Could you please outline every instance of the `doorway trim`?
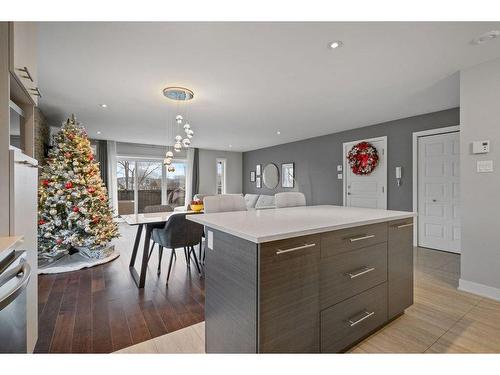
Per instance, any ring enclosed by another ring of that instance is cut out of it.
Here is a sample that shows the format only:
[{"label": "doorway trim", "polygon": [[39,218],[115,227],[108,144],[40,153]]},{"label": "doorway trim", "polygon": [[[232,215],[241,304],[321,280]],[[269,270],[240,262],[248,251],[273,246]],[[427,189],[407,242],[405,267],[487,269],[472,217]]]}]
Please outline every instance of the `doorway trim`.
[{"label": "doorway trim", "polygon": [[[413,154],[412,159],[412,211],[418,214],[418,138],[422,137],[427,136],[451,133],[460,132],[460,125],[431,129],[423,131],[413,132],[412,151]],[[418,247],[418,218],[414,221],[413,232],[413,245]]]},{"label": "doorway trim", "polygon": [[348,166],[346,150],[346,145],[352,143],[360,142],[364,141],[371,142],[379,141],[383,141],[384,153],[383,153],[386,166],[384,196],[385,194],[385,209],[387,209],[388,202],[387,198],[387,194],[388,168],[388,159],[387,136],[380,136],[382,137],[366,138],[345,142],[343,142],[342,147],[343,156],[342,157],[343,173],[342,171],[343,177],[343,206],[346,206],[347,201],[346,196],[347,187],[346,183],[347,179],[347,170]]}]

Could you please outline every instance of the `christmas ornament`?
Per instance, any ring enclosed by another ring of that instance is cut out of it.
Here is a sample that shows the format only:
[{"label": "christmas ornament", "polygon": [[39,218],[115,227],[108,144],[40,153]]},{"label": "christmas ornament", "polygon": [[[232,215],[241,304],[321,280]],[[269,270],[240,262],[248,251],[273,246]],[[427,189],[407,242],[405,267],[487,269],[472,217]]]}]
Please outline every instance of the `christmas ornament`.
[{"label": "christmas ornament", "polygon": [[378,153],[376,149],[373,145],[368,142],[364,141],[354,145],[348,153],[347,157],[350,167],[354,174],[359,175],[368,175],[375,169],[378,164],[379,158]]}]

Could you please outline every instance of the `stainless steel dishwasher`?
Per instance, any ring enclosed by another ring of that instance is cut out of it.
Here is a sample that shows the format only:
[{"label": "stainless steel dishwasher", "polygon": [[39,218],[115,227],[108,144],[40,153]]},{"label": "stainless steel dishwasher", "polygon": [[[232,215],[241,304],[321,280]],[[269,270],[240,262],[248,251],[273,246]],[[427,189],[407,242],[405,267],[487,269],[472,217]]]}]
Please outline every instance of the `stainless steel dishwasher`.
[{"label": "stainless steel dishwasher", "polygon": [[31,269],[25,258],[25,251],[12,251],[0,261],[0,353],[27,353],[26,312],[26,290],[31,274]]}]

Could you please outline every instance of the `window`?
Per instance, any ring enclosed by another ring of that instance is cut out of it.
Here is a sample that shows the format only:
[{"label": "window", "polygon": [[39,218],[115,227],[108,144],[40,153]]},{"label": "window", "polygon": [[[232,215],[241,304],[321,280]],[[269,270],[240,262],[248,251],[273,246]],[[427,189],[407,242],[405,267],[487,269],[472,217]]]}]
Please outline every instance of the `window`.
[{"label": "window", "polygon": [[175,172],[167,172],[161,160],[151,159],[118,158],[116,175],[118,195],[118,214],[122,215],[138,213],[144,213],[145,207],[149,206],[170,204],[173,207],[185,205],[185,200],[186,174],[187,164],[185,160],[174,160],[173,164],[175,168]]},{"label": "window", "polygon": [[172,164],[175,168],[175,172],[167,172],[166,176],[167,186],[167,204],[174,206],[181,206],[185,205],[186,178],[187,172],[187,163],[184,161],[174,160]]},{"label": "window", "polygon": [[217,159],[216,162],[216,193],[219,194],[226,194],[226,159]]}]

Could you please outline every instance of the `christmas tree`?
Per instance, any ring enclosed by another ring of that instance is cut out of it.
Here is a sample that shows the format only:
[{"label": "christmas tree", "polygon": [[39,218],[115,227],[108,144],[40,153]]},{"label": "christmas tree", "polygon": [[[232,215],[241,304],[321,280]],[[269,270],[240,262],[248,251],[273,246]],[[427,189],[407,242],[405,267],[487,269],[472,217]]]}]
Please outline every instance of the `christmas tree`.
[{"label": "christmas tree", "polygon": [[118,237],[118,226],[113,220],[113,213],[108,201],[107,191],[101,179],[99,171],[99,165],[95,160],[86,132],[73,116],[63,124],[61,129],[54,137],[54,147],[50,150],[47,161],[41,173],[41,180],[39,188],[39,208],[38,217],[39,257],[44,258],[54,258],[69,252],[76,248],[85,248],[91,252],[99,253],[113,238]]}]

